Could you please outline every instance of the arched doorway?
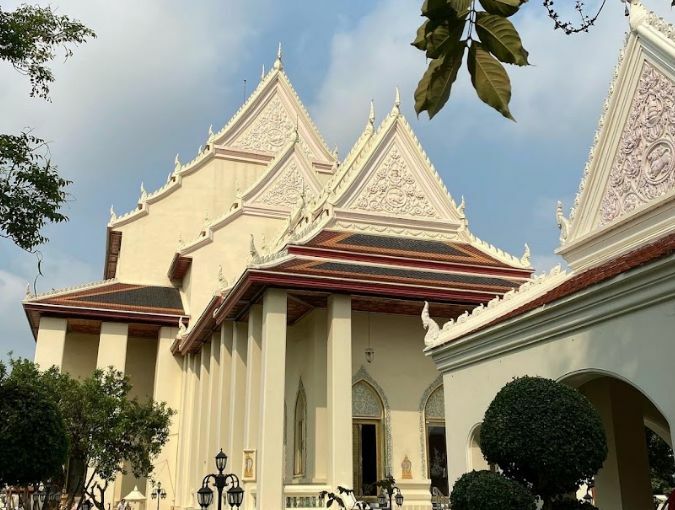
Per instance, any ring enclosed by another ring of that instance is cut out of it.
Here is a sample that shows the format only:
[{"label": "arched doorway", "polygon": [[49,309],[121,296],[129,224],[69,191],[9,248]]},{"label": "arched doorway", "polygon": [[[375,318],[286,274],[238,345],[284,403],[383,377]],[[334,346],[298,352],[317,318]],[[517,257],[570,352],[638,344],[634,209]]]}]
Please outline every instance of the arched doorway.
[{"label": "arched doorway", "polygon": [[560,381],[575,387],[587,397],[600,414],[606,433],[608,445],[608,456],[602,468],[595,477],[592,493],[595,505],[601,508],[617,508],[630,509],[653,508],[653,496],[646,431],[648,427],[670,444],[670,425],[648,396],[633,384],[613,374],[597,371],[583,371],[563,377]]},{"label": "arched doorway", "polygon": [[352,387],[353,444],[353,469],[354,491],[357,496],[373,496],[377,494],[375,482],[383,478],[384,450],[384,408],[382,400],[373,386],[364,380],[358,380]]},{"label": "arched doorway", "polygon": [[447,457],[444,399],[443,385],[439,384],[431,393],[427,399],[424,408],[425,435],[427,466],[427,475],[431,481],[431,487],[437,489],[445,496],[449,496],[449,487]]},{"label": "arched doorway", "polygon": [[477,424],[472,430],[469,437],[468,454],[468,465],[471,470],[492,470],[491,466],[488,464],[483,455],[480,444],[480,437],[481,425]]}]

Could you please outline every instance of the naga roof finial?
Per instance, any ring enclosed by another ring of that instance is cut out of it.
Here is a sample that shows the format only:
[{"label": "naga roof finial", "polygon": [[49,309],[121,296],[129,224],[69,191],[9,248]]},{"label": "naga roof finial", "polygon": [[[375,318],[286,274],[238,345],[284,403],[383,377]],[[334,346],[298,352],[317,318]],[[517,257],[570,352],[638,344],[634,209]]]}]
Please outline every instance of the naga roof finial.
[{"label": "naga roof finial", "polygon": [[265,66],[266,65],[262,64],[262,68],[261,75],[260,79],[263,80],[265,76]]},{"label": "naga roof finial", "polygon": [[176,155],[174,161],[174,166],[176,170],[180,168],[181,164],[180,160],[179,159],[179,153],[176,153]]},{"label": "naga roof finial", "polygon": [[276,58],[273,67],[276,70],[281,70],[283,69],[282,58],[282,46],[280,41],[279,43]]},{"label": "naga roof finial", "polygon": [[398,86],[396,86],[395,91],[395,95],[394,106],[398,111],[400,108],[400,92]]},{"label": "naga roof finial", "polygon": [[143,201],[147,196],[147,191],[145,190],[143,181],[142,180],[140,187],[140,197],[139,201]]},{"label": "naga roof finial", "polygon": [[370,107],[368,120],[370,125],[373,126],[375,121],[375,117],[374,102],[372,99],[370,102]]},{"label": "naga roof finial", "polygon": [[112,204],[111,203],[110,210],[110,218],[109,222],[112,222],[116,220],[117,218],[116,211],[115,213],[114,208]]},{"label": "naga roof finial", "polygon": [[520,259],[521,264],[525,266],[529,266],[530,265],[531,257],[531,251],[529,246],[526,242],[524,245],[524,252],[521,258]]},{"label": "naga roof finial", "polygon": [[565,242],[568,236],[569,232],[569,221],[564,215],[562,202],[558,200],[556,207],[556,221],[558,226],[560,230],[560,241]]}]

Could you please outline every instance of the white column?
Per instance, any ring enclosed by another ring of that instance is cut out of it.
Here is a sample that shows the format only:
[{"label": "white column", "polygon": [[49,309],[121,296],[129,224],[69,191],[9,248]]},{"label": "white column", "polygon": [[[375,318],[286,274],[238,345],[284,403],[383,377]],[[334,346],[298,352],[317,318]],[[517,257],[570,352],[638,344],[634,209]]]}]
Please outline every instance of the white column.
[{"label": "white column", "polygon": [[128,338],[128,324],[122,323],[118,323],[102,322],[101,327],[96,368],[104,370],[111,367],[124,373],[126,364],[126,358]]},{"label": "white column", "polygon": [[179,478],[181,481],[181,506],[184,508],[195,508],[197,504],[193,494],[199,487],[193,487],[193,471],[191,461],[197,453],[196,450],[195,431],[198,422],[195,418],[196,408],[196,391],[198,387],[198,375],[196,362],[198,362],[200,357],[198,354],[188,354],[186,358],[186,371],[184,376],[186,379],[185,398],[183,402],[183,407],[185,414],[183,437],[182,462],[179,468],[181,474]]},{"label": "white column", "polygon": [[197,433],[196,454],[194,458],[195,466],[195,476],[193,485],[198,488],[205,474],[213,472],[211,463],[206,459],[215,457],[207,451],[208,447],[208,430],[210,414],[210,369],[211,347],[210,343],[206,343],[201,346],[199,357],[199,369],[200,373],[199,380],[198,405],[196,417],[199,423]]},{"label": "white column", "polygon": [[36,343],[36,348],[34,360],[43,371],[55,366],[61,370],[64,360],[65,344],[67,328],[67,320],[58,318],[42,316],[40,320]]},{"label": "white column", "polygon": [[229,457],[227,469],[241,477],[241,470],[243,455],[244,429],[245,395],[247,352],[247,323],[235,322],[233,326],[232,355],[231,367],[229,423],[230,439],[227,453]]},{"label": "white column", "polygon": [[283,427],[285,379],[287,308],[287,297],[285,289],[268,289],[265,293],[263,299],[262,346],[261,371],[262,375],[261,390],[260,424],[257,457],[257,493],[256,506],[258,510],[267,510],[283,508]]},{"label": "white column", "polygon": [[209,392],[210,396],[207,447],[206,453],[208,458],[210,456],[215,456],[219,449],[217,436],[218,428],[218,416],[220,415],[222,402],[220,391],[221,374],[220,359],[220,332],[213,334],[211,339],[210,374],[210,388]]},{"label": "white column", "polygon": [[330,295],[328,299],[327,322],[328,333],[327,346],[327,395],[329,434],[329,452],[328,463],[329,485],[333,487],[339,486],[353,487],[352,452],[352,370],[351,337],[352,333],[351,316],[351,298],[347,295]]},{"label": "white column", "polygon": [[[258,443],[260,402],[261,368],[262,317],[262,305],[253,305],[249,310],[246,379],[245,413],[244,428],[244,448],[256,450]],[[245,510],[254,508],[251,488],[256,482],[251,483],[245,483]]]},{"label": "white column", "polygon": [[229,450],[230,444],[229,417],[230,419],[230,394],[232,363],[233,339],[233,323],[230,321],[222,322],[220,334],[220,364],[221,370],[219,380],[219,412],[216,418],[217,436],[216,450]]},{"label": "white column", "polygon": [[[155,468],[152,476],[154,480],[161,482],[163,488],[167,493],[167,498],[159,502],[161,510],[167,510],[177,504],[177,496],[175,492],[177,485],[177,463],[179,426],[183,413],[181,409],[181,395],[183,375],[182,358],[171,353],[171,346],[178,332],[177,328],[162,327],[159,332],[155,370],[153,400],[160,402],[166,402],[167,406],[177,412],[171,419],[169,438],[155,462]],[[149,480],[145,494],[149,495],[152,489]]]}]

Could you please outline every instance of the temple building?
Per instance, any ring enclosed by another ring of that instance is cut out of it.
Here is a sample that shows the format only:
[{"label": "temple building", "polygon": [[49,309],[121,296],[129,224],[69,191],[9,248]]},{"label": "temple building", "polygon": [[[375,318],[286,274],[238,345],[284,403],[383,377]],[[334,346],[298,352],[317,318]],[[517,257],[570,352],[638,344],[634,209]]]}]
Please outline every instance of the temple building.
[{"label": "temple building", "polygon": [[[559,252],[570,266],[567,270],[555,269],[475,309],[460,320],[442,323],[425,315],[427,351],[443,374],[449,480],[455,480],[466,471],[486,467],[479,445],[481,421],[488,406],[501,387],[516,376],[540,375],[574,386],[586,395],[601,415],[608,442],[608,457],[594,481],[593,502],[602,510],[641,510],[654,508],[645,433],[646,426],[672,447],[675,436],[675,181],[675,29],[636,2],[630,5],[630,30],[623,48],[573,209],[567,218],[560,203],[556,214],[561,233]],[[465,388],[471,388],[471,398],[465,398]]]},{"label": "temple building", "polygon": [[[169,493],[161,508],[198,509],[195,495],[204,475],[213,471],[213,457],[221,447],[229,457],[227,469],[244,481],[246,509],[316,508],[318,491],[352,486],[360,497],[373,498],[375,481],[392,473],[403,493],[406,509],[429,509],[432,487],[446,496],[458,470],[446,448],[446,422],[466,419],[444,410],[458,400],[469,400],[466,388],[453,383],[450,397],[440,373],[424,349],[425,332],[418,316],[431,310],[438,321],[466,317],[469,311],[517,289],[531,277],[529,250],[517,258],[477,238],[469,230],[463,201],[453,200],[399,109],[399,97],[377,127],[372,106],[362,133],[344,159],[328,148],[284,73],[280,51],[273,66],[232,119],[220,131],[209,130],[207,139],[193,160],[183,164],[177,157],[165,185],[152,193],[142,189],[137,208],[121,216],[110,210],[103,281],[25,298],[24,307],[37,343],[35,359],[43,369],[52,365],[81,378],[97,368],[113,367],[129,375],[135,396],[163,401],[178,412],[172,423],[170,440],[158,458],[153,476]],[[115,503],[136,485],[148,495],[148,482],[125,474],[116,481],[107,500]]]}]

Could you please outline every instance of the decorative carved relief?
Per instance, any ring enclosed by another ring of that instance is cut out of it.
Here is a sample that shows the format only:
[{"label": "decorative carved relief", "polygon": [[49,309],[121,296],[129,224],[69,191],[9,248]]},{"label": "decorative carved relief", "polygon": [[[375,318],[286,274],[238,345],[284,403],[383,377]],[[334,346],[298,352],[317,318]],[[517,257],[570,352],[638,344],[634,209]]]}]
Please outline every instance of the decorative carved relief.
[{"label": "decorative carved relief", "polygon": [[[290,141],[297,127],[297,119],[292,119],[278,95],[275,95],[257,116],[250,126],[232,143],[232,147],[274,153],[278,152],[282,147]],[[299,143],[303,151],[311,161],[314,156],[305,141],[300,138]]]},{"label": "decorative carved relief", "polygon": [[603,226],[643,205],[665,194],[675,187],[675,84],[648,62],[645,62],[621,137],[616,155],[611,168],[608,183],[601,204],[599,221],[599,226]]},{"label": "decorative carved relief", "polygon": [[353,203],[355,208],[368,211],[385,212],[398,215],[419,216],[434,218],[440,217],[425,195],[396,146],[394,146],[387,155]]},{"label": "decorative carved relief", "polygon": [[[420,425],[419,434],[420,442],[421,473],[427,473],[426,432],[426,416],[427,406],[433,395],[441,393],[440,394],[443,401],[443,382],[442,375],[439,375],[430,386],[428,386],[421,398],[419,405]],[[432,408],[436,406],[436,410],[431,412],[438,413],[437,404],[433,404]],[[442,400],[443,410],[442,416],[444,420],[444,403]]]},{"label": "decorative carved relief", "polygon": [[360,381],[352,386],[352,416],[374,418],[378,419],[382,418],[383,412],[381,400],[372,386],[364,381]]},{"label": "decorative carved relief", "polygon": [[281,206],[290,208],[294,207],[302,196],[308,198],[313,195],[312,191],[307,184],[296,162],[292,160],[277,176],[274,183],[264,192],[258,201],[270,205]]},{"label": "decorative carved relief", "polygon": [[425,415],[427,419],[436,419],[443,420],[445,419],[444,396],[443,386],[441,385],[429,396],[425,408]]}]

